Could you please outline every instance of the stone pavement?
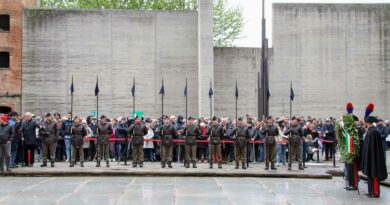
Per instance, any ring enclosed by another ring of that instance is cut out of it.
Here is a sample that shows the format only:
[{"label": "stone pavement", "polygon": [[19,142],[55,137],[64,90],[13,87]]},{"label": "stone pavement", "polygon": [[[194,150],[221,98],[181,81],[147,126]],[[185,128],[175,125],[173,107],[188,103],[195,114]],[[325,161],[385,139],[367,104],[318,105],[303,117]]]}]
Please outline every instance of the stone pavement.
[{"label": "stone pavement", "polygon": [[263,204],[270,205],[309,205],[313,204],[320,205],[343,205],[348,204],[361,205],[390,204],[390,188],[382,187],[381,192],[381,198],[368,198],[363,195],[367,190],[365,183],[360,183],[360,196],[357,191],[344,191],[344,180],[338,176],[330,180],[316,179],[301,179],[291,178],[285,179],[273,178],[205,177],[134,177],[28,177],[0,177],[0,205],[7,205],[85,205],[124,205],[129,204],[174,205],[190,205],[194,204],[211,205],[241,205]]}]

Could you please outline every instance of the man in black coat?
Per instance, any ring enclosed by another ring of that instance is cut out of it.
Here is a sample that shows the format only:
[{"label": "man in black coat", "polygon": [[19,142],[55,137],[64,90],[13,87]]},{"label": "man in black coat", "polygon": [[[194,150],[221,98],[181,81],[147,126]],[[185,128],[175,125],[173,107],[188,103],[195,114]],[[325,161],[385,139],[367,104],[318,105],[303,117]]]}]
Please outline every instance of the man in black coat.
[{"label": "man in black coat", "polygon": [[363,157],[362,172],[367,176],[368,182],[368,190],[367,197],[380,197],[380,188],[379,181],[385,180],[387,177],[387,169],[385,165],[384,156],[384,152],[380,133],[376,127],[373,124],[377,122],[376,117],[368,116],[365,121],[366,121],[367,130],[366,135],[364,141],[363,153]]},{"label": "man in black coat", "polygon": [[[28,112],[25,114],[25,118],[22,123],[21,134],[21,138],[24,144],[24,155],[25,165],[28,166],[32,167],[34,163],[34,155],[37,143],[36,134],[36,128],[40,127],[39,126],[39,123],[32,119],[32,114]],[[28,152],[30,152],[30,160],[28,160]]]}]

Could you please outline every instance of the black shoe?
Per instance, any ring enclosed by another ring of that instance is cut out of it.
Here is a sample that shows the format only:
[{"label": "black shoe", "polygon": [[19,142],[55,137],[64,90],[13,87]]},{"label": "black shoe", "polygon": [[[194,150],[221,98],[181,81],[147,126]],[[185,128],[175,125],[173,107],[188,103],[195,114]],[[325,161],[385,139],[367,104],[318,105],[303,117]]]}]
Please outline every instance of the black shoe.
[{"label": "black shoe", "polygon": [[271,170],[277,170],[277,168],[276,168],[274,163],[272,163],[271,166]]},{"label": "black shoe", "polygon": [[300,164],[299,167],[300,170],[304,170],[304,168],[302,164]]},{"label": "black shoe", "polygon": [[353,191],[357,190],[357,188],[350,186],[352,187],[346,187],[346,190],[349,191]]},{"label": "black shoe", "polygon": [[197,168],[196,163],[193,163],[193,168]]},{"label": "black shoe", "polygon": [[84,167],[84,164],[82,160],[80,163],[81,167]]},{"label": "black shoe", "polygon": [[213,164],[210,163],[210,164],[209,168],[212,169],[213,169]]},{"label": "black shoe", "polygon": [[246,169],[245,163],[242,164],[242,169]]},{"label": "black shoe", "polygon": [[133,163],[132,166],[134,169],[137,165],[137,163]]},{"label": "black shoe", "polygon": [[106,161],[106,167],[110,167],[109,162],[110,161]]},{"label": "black shoe", "polygon": [[54,161],[51,162],[51,167],[54,167]]},{"label": "black shoe", "polygon": [[10,167],[8,165],[6,168],[6,172],[10,172]]},{"label": "black shoe", "polygon": [[239,169],[239,163],[236,163],[235,169]]},{"label": "black shoe", "polygon": [[74,164],[72,163],[68,166],[70,167],[74,167]]},{"label": "black shoe", "polygon": [[185,162],[185,168],[189,168],[189,166],[190,166],[188,162]]},{"label": "black shoe", "polygon": [[100,167],[100,161],[97,161],[96,167]]},{"label": "black shoe", "polygon": [[161,168],[165,168],[165,163],[161,165]]},{"label": "black shoe", "polygon": [[43,167],[47,167],[47,163],[44,163],[40,166]]},{"label": "black shoe", "polygon": [[139,163],[139,167],[142,168],[143,168],[143,163]]},{"label": "black shoe", "polygon": [[288,170],[291,171],[291,165],[289,163],[288,168]]},{"label": "black shoe", "polygon": [[222,169],[222,164],[218,164],[218,168],[221,169]]}]

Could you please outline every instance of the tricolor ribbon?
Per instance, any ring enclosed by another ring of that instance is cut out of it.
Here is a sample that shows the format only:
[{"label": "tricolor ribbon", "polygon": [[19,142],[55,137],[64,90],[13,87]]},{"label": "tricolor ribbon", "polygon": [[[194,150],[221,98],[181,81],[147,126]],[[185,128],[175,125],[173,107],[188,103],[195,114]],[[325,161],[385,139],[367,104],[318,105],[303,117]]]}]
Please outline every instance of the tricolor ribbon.
[{"label": "tricolor ribbon", "polygon": [[352,153],[353,149],[353,139],[346,129],[344,127],[344,123],[342,120],[340,123],[340,127],[342,131],[343,135],[345,139],[345,149],[347,153]]}]

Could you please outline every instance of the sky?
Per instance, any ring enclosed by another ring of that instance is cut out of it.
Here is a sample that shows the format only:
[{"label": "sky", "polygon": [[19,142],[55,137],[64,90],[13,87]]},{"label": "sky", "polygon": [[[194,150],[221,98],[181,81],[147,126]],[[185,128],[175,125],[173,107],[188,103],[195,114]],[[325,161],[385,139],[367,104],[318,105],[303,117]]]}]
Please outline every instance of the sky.
[{"label": "sky", "polygon": [[[229,0],[229,6],[239,6],[243,9],[244,21],[244,26],[242,36],[243,38],[236,40],[234,44],[238,47],[261,47],[261,24],[262,0]],[[390,3],[390,0],[265,0],[265,15],[267,27],[267,31],[266,35],[270,40],[270,46],[272,46],[272,3]]]}]

